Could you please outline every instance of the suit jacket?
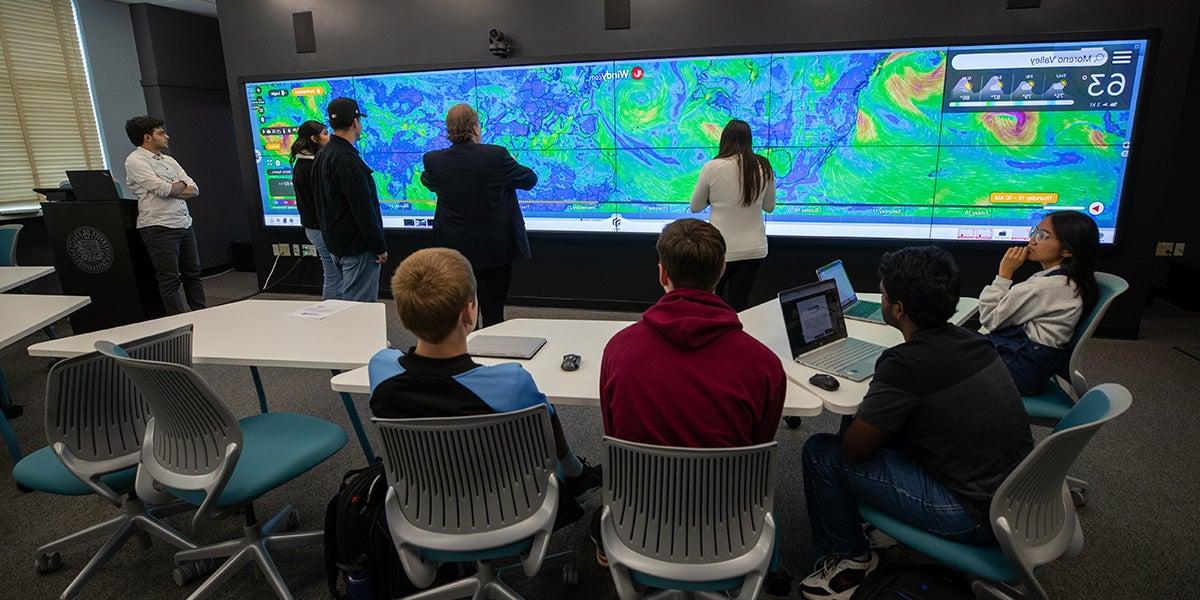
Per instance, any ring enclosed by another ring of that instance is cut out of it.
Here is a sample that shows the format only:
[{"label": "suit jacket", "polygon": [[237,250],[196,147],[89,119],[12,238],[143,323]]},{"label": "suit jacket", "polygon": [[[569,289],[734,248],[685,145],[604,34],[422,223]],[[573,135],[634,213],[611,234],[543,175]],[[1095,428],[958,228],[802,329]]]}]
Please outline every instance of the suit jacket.
[{"label": "suit jacket", "polygon": [[429,152],[424,155],[424,172],[421,177],[422,184],[438,195],[433,226],[434,245],[458,250],[478,269],[494,267],[531,256],[524,220],[516,199],[515,189],[531,189],[538,181],[536,173],[515,161],[503,146],[467,142],[454,144],[446,149]]}]

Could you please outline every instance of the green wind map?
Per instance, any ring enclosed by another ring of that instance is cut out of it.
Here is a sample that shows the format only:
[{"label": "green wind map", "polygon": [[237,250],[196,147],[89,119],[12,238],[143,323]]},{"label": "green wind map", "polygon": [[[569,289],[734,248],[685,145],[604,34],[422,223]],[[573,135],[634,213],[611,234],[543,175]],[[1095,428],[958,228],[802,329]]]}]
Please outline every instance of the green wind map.
[{"label": "green wind map", "polygon": [[[423,153],[448,146],[443,121],[446,109],[459,102],[471,103],[480,113],[484,143],[500,144],[540,175],[537,187],[517,194],[530,229],[556,229],[569,219],[596,223],[599,231],[618,229],[617,222],[664,221],[685,216],[700,167],[715,156],[722,128],[731,117],[750,122],[757,150],[769,159],[776,176],[777,206],[770,223],[815,223],[985,226],[1026,225],[1046,208],[1092,208],[1101,227],[1114,227],[1127,159],[1137,72],[1115,87],[1112,79],[1087,80],[1091,72],[1022,69],[1017,54],[996,55],[1010,62],[993,71],[955,70],[955,55],[984,52],[994,47],[925,48],[630,60],[390,74],[246,84],[265,217],[295,215],[287,154],[297,126],[306,119],[322,120],[326,103],[339,95],[355,98],[368,116],[359,149],[374,175],[388,225],[421,226],[435,213],[435,196],[420,183]],[[1092,101],[1084,92],[1119,90],[1122,104]],[[1003,46],[1004,51],[1024,51],[1025,46]]]}]

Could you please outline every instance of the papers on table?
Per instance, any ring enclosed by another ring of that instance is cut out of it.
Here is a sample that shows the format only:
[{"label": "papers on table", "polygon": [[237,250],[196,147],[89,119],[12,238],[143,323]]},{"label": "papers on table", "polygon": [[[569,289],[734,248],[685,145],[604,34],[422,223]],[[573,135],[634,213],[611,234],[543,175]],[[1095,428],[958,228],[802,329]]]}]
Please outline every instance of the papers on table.
[{"label": "papers on table", "polygon": [[326,300],[326,301],[308,306],[286,315],[290,317],[310,319],[323,319],[348,309],[358,304],[358,302],[339,300]]}]

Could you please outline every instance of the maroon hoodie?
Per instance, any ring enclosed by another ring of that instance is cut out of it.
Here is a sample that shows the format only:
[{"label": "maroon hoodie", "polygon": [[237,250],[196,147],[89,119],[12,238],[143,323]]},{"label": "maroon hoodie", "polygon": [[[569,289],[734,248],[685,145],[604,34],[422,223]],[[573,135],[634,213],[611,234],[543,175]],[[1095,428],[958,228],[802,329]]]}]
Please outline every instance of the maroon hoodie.
[{"label": "maroon hoodie", "polygon": [[778,356],[744,331],[736,313],[714,293],[681,288],[667,294],[643,314],[641,320],[616,334],[606,346],[601,366],[600,395],[605,434],[624,440],[659,445],[689,447],[741,447],[772,441],[780,421],[786,388],[785,374]]}]

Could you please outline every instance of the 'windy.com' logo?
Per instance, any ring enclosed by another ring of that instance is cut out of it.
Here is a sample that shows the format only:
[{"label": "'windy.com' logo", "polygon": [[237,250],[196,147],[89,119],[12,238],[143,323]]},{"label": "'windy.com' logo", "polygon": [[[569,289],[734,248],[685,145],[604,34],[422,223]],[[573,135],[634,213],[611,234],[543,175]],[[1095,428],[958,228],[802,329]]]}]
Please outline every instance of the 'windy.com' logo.
[{"label": "'windy.com' logo", "polygon": [[621,79],[628,79],[639,80],[643,78],[645,74],[644,70],[641,66],[636,66],[631,69],[621,69],[613,71],[608,71],[592,75],[590,79],[594,81],[607,81]]}]

